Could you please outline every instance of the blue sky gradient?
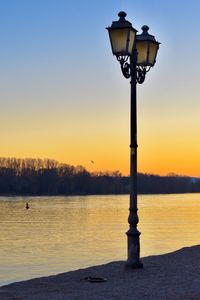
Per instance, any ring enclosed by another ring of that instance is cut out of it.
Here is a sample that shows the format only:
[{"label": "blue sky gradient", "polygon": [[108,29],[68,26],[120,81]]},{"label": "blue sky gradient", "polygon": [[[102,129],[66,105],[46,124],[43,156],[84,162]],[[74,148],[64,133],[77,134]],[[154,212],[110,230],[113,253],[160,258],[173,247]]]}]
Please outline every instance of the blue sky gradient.
[{"label": "blue sky gradient", "polygon": [[[145,83],[138,87],[138,124],[139,146],[139,171],[163,174],[170,172],[200,176],[200,161],[199,157],[200,145],[198,137],[200,131],[199,66],[200,38],[198,32],[200,25],[200,3],[196,1],[185,2],[177,0],[161,1],[156,0],[146,1],[114,0],[83,1],[57,0],[4,1],[0,0],[0,26],[1,48],[0,71],[0,115],[1,123],[0,156],[33,157],[48,157],[71,164],[81,164],[92,170],[119,170],[126,174],[129,172],[129,82],[122,77],[119,64],[112,55],[108,37],[105,27],[111,25],[112,21],[117,19],[117,13],[121,10],[127,11],[127,18],[138,31],[146,23],[150,28],[150,32],[162,43],[158,55],[156,66],[148,73]],[[91,159],[95,161],[94,167],[89,164]]]}]

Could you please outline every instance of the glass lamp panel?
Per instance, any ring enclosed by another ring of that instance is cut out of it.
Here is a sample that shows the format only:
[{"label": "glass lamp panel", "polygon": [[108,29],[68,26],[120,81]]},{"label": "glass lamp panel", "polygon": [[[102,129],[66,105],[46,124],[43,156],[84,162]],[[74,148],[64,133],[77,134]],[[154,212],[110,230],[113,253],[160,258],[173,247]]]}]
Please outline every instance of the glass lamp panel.
[{"label": "glass lamp panel", "polygon": [[146,41],[137,41],[136,44],[136,48],[138,53],[137,62],[138,65],[146,65],[147,63],[148,46],[148,42]]},{"label": "glass lamp panel", "polygon": [[127,47],[128,39],[129,29],[125,28],[121,29],[120,27],[120,29],[116,29],[110,30],[110,39],[111,41],[113,54],[126,54],[127,52]]},{"label": "glass lamp panel", "polygon": [[136,34],[135,31],[131,30],[130,31],[129,38],[128,53],[131,55],[133,51],[133,46],[134,48]]},{"label": "glass lamp panel", "polygon": [[149,65],[153,66],[155,64],[157,52],[158,50],[158,43],[155,43],[151,42],[149,46]]}]

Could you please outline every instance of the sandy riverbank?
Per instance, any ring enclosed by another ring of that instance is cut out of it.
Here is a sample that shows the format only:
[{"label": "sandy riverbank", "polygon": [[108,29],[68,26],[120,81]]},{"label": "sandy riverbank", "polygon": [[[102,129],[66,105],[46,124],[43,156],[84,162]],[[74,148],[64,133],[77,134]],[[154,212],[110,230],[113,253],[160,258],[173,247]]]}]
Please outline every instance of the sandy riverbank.
[{"label": "sandy riverbank", "polygon": [[[0,300],[22,300],[24,299],[31,300],[111,300],[115,299],[122,300],[126,300],[143,299],[147,300],[178,299],[182,300],[193,299],[200,300],[200,246],[195,246],[182,249],[168,254],[143,258],[144,268],[136,270],[124,270],[124,262],[112,262],[108,264],[78,270],[57,275],[29,280],[4,286],[0,288]],[[98,283],[91,283],[81,279],[88,276],[106,277],[108,282]]]}]

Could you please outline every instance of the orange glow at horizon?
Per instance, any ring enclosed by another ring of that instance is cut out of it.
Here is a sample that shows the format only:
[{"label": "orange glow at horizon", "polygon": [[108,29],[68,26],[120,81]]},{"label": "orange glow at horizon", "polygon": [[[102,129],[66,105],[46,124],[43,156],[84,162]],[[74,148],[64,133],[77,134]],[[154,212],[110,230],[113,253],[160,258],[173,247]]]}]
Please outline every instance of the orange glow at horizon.
[{"label": "orange glow at horizon", "polygon": [[[99,171],[114,171],[119,170],[123,175],[128,175],[130,166],[129,141],[129,94],[125,103],[119,104],[114,110],[110,105],[105,112],[104,105],[98,107],[98,115],[88,108],[88,106],[77,112],[76,108],[63,106],[61,110],[55,107],[46,112],[29,115],[25,114],[22,115],[10,112],[10,120],[3,116],[1,120],[4,125],[0,129],[0,157],[35,158],[48,158],[72,165],[82,165],[88,170],[92,172]],[[145,103],[139,102],[138,109],[138,172],[165,175],[172,172],[176,174],[194,176],[200,177],[200,143],[198,139],[200,126],[198,114],[198,110],[188,116],[188,106],[179,112],[178,107],[173,112],[165,110],[165,114],[161,114],[157,111],[153,113]]]},{"label": "orange glow at horizon", "polygon": [[[90,121],[84,125],[77,123],[74,131],[68,130],[67,124],[62,123],[62,130],[54,127],[55,123],[46,120],[47,124],[46,129],[42,128],[42,123],[38,128],[34,130],[30,124],[25,128],[15,129],[14,125],[7,131],[0,131],[1,137],[1,146],[0,157],[35,158],[49,158],[54,159],[62,163],[66,163],[74,166],[83,165],[87,170],[92,172],[99,171],[114,171],[118,170],[124,175],[128,175],[130,166],[129,149],[129,125],[127,121],[124,127],[117,127],[117,123],[108,121],[110,128],[106,129],[97,124],[91,128]],[[159,130],[155,122],[151,122],[151,125],[145,124],[139,126],[138,143],[138,172],[165,175],[171,172],[182,175],[196,176],[200,176],[200,171],[198,167],[200,164],[200,143],[197,143],[196,136],[197,132],[193,132],[193,135],[188,135],[186,141],[185,136],[179,134],[180,127],[175,130],[161,127],[167,125],[160,121]],[[190,146],[195,144],[195,148]],[[79,132],[82,132],[82,136]]]}]

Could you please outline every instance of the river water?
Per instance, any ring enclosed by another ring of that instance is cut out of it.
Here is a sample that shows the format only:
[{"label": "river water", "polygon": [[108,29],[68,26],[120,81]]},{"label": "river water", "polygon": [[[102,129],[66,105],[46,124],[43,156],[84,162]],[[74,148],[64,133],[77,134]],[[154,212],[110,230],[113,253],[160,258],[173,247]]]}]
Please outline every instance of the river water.
[{"label": "river water", "polygon": [[[0,197],[0,285],[36,277],[59,273],[108,262],[115,260],[126,260],[127,242],[125,233],[128,228],[127,219],[128,215],[129,195],[107,195],[105,196],[41,197]],[[200,194],[178,194],[174,195],[140,195],[138,201],[140,222],[138,227],[141,232],[141,256],[155,255],[170,252],[183,247],[200,244]],[[24,209],[26,202],[30,204],[30,210]]]}]

